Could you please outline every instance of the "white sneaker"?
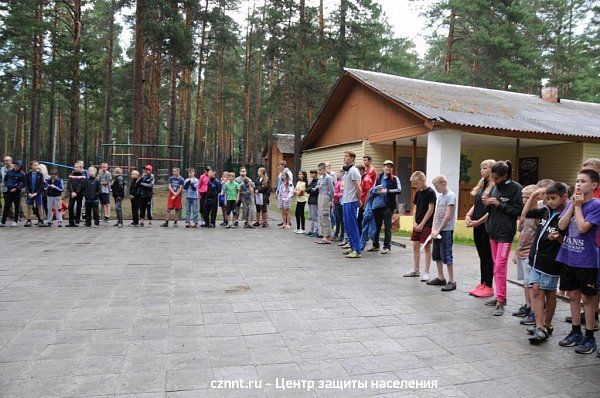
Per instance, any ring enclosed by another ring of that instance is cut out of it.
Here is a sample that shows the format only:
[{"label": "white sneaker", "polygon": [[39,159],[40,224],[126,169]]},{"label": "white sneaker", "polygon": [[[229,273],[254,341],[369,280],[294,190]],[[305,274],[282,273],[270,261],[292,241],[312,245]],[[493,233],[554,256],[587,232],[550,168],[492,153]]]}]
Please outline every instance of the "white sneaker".
[{"label": "white sneaker", "polygon": [[11,227],[17,227],[18,226],[16,222],[12,222],[10,226]]},{"label": "white sneaker", "polygon": [[418,277],[420,275],[419,271],[414,271],[416,270],[412,269],[410,270],[404,274],[403,273],[403,277]]},{"label": "white sneaker", "polygon": [[420,281],[425,282],[429,281],[430,277],[428,273],[422,273],[420,279]]},{"label": "white sneaker", "polygon": [[297,234],[304,234],[305,232],[304,230],[300,229],[299,229],[294,232]]}]

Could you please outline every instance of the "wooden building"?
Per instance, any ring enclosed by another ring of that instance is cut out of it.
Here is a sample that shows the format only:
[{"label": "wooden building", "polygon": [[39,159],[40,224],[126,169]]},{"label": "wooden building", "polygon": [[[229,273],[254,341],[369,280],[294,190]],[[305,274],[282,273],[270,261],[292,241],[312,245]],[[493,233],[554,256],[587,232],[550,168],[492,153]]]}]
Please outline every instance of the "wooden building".
[{"label": "wooden building", "polygon": [[331,162],[334,169],[342,167],[344,150],[354,150],[359,164],[364,154],[372,156],[374,165],[379,171],[384,159],[393,159],[396,165],[395,172],[401,180],[404,189],[398,200],[408,211],[411,201],[409,178],[413,170],[425,171],[429,180],[440,174],[448,176],[450,189],[457,193],[459,198],[459,216],[463,216],[473,201],[468,192],[479,179],[479,163],[486,159],[511,160],[515,166],[514,179],[527,184],[546,177],[572,184],[583,160],[590,157],[600,157],[600,104],[558,99],[556,90],[543,90],[542,96],[425,81],[354,69],[346,69],[335,85],[301,146],[301,163],[303,168],[310,168],[321,162]]},{"label": "wooden building", "polygon": [[277,180],[279,172],[278,173],[277,165],[281,160],[286,161],[286,165],[290,170],[294,170],[295,165],[294,162],[294,134],[275,134],[272,142],[271,155],[271,159],[269,159],[269,149],[267,145],[263,150],[262,156],[265,161],[265,164],[269,164],[270,178],[272,182],[278,181]]}]

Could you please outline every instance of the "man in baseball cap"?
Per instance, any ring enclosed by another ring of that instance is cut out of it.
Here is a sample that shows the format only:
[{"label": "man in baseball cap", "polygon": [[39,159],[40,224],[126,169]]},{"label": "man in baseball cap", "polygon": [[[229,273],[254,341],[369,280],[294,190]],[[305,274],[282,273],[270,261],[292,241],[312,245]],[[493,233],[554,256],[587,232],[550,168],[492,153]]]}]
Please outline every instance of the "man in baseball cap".
[{"label": "man in baseball cap", "polygon": [[153,168],[151,164],[150,166],[149,164],[143,167],[143,169],[145,169],[151,172],[152,172]]}]

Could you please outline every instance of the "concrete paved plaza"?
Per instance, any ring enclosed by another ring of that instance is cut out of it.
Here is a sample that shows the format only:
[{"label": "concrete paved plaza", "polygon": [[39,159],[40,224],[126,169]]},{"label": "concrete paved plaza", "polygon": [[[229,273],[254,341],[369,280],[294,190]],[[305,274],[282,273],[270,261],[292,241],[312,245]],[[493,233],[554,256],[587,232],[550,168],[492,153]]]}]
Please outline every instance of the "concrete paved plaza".
[{"label": "concrete paved plaza", "polygon": [[[447,293],[402,276],[412,263],[410,250],[394,247],[389,256],[369,252],[362,260],[344,259],[336,246],[317,246],[311,239],[275,228],[251,230],[147,228],[115,228],[103,223],[99,229],[0,228],[0,397],[105,397],[315,397],[426,396],[511,397],[520,396],[591,397],[600,395],[600,359],[595,355],[583,356],[557,345],[571,326],[562,321],[568,310],[566,303],[559,302],[555,335],[544,346],[530,346],[523,326],[509,314],[493,318],[490,309],[466,293],[478,280],[477,256],[474,248],[457,246],[458,291]],[[367,389],[292,388],[309,379],[334,387],[333,380],[366,382]],[[509,285],[509,312],[523,299],[518,286]],[[437,384],[437,388],[393,389],[395,380],[418,382],[420,387]],[[241,379],[262,386],[254,389],[212,388],[231,386]]]}]

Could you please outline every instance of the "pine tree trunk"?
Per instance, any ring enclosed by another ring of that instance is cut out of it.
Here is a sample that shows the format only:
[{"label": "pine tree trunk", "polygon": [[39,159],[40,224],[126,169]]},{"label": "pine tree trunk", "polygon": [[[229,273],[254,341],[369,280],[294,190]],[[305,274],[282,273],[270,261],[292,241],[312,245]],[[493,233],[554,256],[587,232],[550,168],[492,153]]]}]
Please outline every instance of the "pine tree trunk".
[{"label": "pine tree trunk", "polygon": [[200,41],[199,56],[198,65],[197,84],[195,96],[195,102],[196,100],[194,119],[195,123],[194,128],[194,141],[191,159],[191,164],[194,168],[198,160],[198,156],[200,152],[204,152],[204,146],[202,142],[204,137],[203,118],[203,90],[204,80],[202,76],[204,65],[204,57],[206,42],[206,38],[207,16],[209,0],[205,0],[204,11],[204,19],[202,25]]},{"label": "pine tree trunk", "polygon": [[[250,98],[251,94],[250,85],[250,71],[253,58],[253,50],[251,41],[252,31],[253,27],[248,24],[246,32],[245,55],[244,81],[243,98],[243,130],[244,134],[241,151],[244,160],[249,160],[249,143],[251,138],[250,129]],[[251,13],[248,9],[248,21]]]},{"label": "pine tree trunk", "polygon": [[[173,50],[171,50],[170,61],[170,82],[169,95],[170,99],[168,129],[168,145],[176,145],[177,140],[176,137],[176,129],[177,107],[177,67],[176,65],[177,61]],[[173,157],[175,152],[171,149],[168,156]]]},{"label": "pine tree trunk", "polygon": [[[57,138],[55,122],[56,116],[56,91],[55,76],[50,76],[50,98],[49,121],[49,137],[50,141],[49,143],[50,153],[49,155],[52,162],[56,164],[56,152]],[[58,2],[55,2],[53,13],[54,13],[53,26],[51,41],[52,50],[51,51],[51,61],[54,65],[56,58],[56,41],[58,22]]]},{"label": "pine tree trunk", "polygon": [[348,6],[348,0],[341,0],[340,5],[340,16],[339,39],[339,53],[338,64],[341,71],[346,65],[347,57],[346,51],[347,47],[346,42],[346,22]]},{"label": "pine tree trunk", "polygon": [[[41,107],[41,98],[42,70],[43,32],[39,31],[39,26],[35,26],[32,38],[32,61],[31,68],[32,72],[30,102],[31,100],[30,115],[29,148],[29,154],[31,159],[38,159],[39,155]],[[41,1],[36,1],[34,13],[37,25],[41,25],[43,21],[43,6]]]},{"label": "pine tree trunk", "polygon": [[[108,37],[106,69],[105,86],[104,111],[103,120],[102,140],[104,144],[108,144],[110,140],[110,125],[112,105],[112,84],[113,62],[114,40],[114,23],[115,1],[111,0],[109,5],[108,28]],[[103,153],[104,161],[110,161],[110,147],[106,145],[103,149]]]},{"label": "pine tree trunk", "polygon": [[450,73],[452,58],[452,49],[455,38],[455,24],[456,14],[455,9],[452,9],[450,14],[449,27],[448,35],[446,43],[445,60],[444,67],[444,71],[447,75]]},{"label": "pine tree trunk", "polygon": [[81,34],[82,30],[81,21],[81,0],[74,0],[73,17],[73,31],[72,35],[73,61],[73,67],[72,82],[70,94],[70,161],[74,163],[78,158],[78,137],[79,133],[78,126],[79,121],[80,83],[80,66],[79,61],[81,41]]},{"label": "pine tree trunk", "polygon": [[[145,10],[146,2],[142,0],[137,0],[136,9],[135,36],[134,68],[133,73],[134,108],[134,118],[133,122],[134,138],[133,143],[138,144],[143,143],[144,131],[144,64],[146,48],[145,46],[142,28],[145,18]],[[138,153],[139,151],[133,152]]]}]

